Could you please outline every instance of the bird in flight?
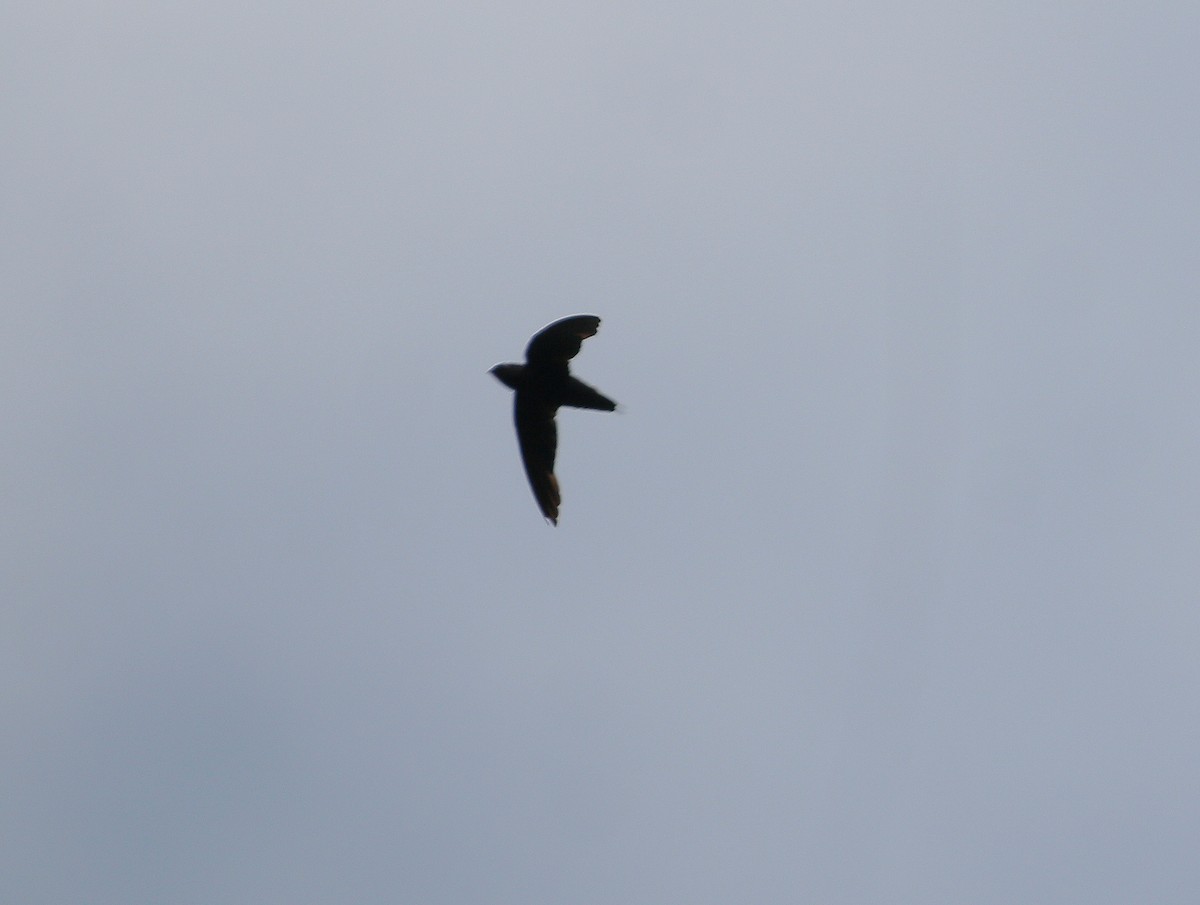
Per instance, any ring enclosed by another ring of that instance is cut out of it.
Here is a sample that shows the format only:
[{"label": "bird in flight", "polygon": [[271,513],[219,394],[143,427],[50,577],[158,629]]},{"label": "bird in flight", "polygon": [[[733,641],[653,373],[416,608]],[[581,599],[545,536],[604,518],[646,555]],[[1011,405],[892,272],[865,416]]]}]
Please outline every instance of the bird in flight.
[{"label": "bird in flight", "polygon": [[561,406],[613,411],[617,404],[569,374],[568,362],[579,352],[583,340],[596,334],[601,318],[591,315],[576,315],[559,320],[547,326],[532,337],[525,351],[526,364],[507,363],[495,365],[490,371],[500,382],[515,391],[514,418],[519,446],[525,470],[536,500],[543,515],[556,526],[561,497],[554,469],[557,442],[556,411]]}]

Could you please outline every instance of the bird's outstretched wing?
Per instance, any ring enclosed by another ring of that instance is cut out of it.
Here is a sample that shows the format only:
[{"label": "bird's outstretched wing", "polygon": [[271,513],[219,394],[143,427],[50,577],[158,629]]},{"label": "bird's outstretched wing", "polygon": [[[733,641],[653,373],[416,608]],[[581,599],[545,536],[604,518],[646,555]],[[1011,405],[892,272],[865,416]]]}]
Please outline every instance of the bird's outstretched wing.
[{"label": "bird's outstretched wing", "polygon": [[564,365],[579,352],[583,339],[595,335],[598,329],[600,318],[592,315],[576,315],[559,320],[542,329],[531,339],[526,349],[526,360],[531,366]]},{"label": "bird's outstretched wing", "polygon": [[514,406],[514,418],[522,460],[534,496],[544,516],[556,525],[561,496],[554,472],[557,438],[554,407],[529,394],[517,392]]}]

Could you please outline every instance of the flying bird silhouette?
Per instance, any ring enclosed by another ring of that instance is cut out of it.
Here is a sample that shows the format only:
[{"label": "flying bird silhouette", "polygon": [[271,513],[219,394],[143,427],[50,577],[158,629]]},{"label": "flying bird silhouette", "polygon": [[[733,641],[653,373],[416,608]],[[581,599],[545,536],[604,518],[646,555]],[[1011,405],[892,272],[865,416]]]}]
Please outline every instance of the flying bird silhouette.
[{"label": "flying bird silhouette", "polygon": [[554,469],[557,441],[555,417],[558,407],[565,406],[613,411],[617,404],[569,374],[568,361],[579,352],[583,340],[596,334],[601,318],[591,315],[576,315],[559,320],[547,326],[532,337],[525,351],[526,364],[507,363],[495,365],[490,371],[500,382],[515,391],[514,418],[519,446],[525,470],[536,501],[545,517],[556,526],[561,497]]}]

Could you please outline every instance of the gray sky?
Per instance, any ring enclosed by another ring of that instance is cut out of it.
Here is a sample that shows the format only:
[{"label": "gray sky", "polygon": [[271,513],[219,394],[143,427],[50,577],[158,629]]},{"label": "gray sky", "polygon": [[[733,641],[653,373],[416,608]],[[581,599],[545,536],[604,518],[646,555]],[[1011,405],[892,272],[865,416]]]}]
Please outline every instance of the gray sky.
[{"label": "gray sky", "polygon": [[[1193,903],[1200,898],[1200,607],[1199,293],[1200,13],[1193,3],[515,3],[43,3],[9,5],[0,24],[0,258],[6,317],[1,337],[0,899],[23,903],[793,903]],[[621,414],[569,411],[560,416],[561,527],[540,519],[517,459],[508,392],[487,374],[549,320],[581,311],[604,317],[575,371],[624,406]]]}]

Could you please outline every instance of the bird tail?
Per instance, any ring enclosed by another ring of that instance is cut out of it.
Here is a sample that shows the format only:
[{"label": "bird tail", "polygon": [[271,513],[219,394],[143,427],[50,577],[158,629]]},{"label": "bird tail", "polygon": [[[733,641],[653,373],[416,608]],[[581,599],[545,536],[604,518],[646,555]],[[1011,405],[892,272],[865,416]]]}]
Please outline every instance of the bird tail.
[{"label": "bird tail", "polygon": [[566,406],[607,411],[613,411],[617,408],[617,404],[586,384],[574,377],[569,377],[561,403]]}]

